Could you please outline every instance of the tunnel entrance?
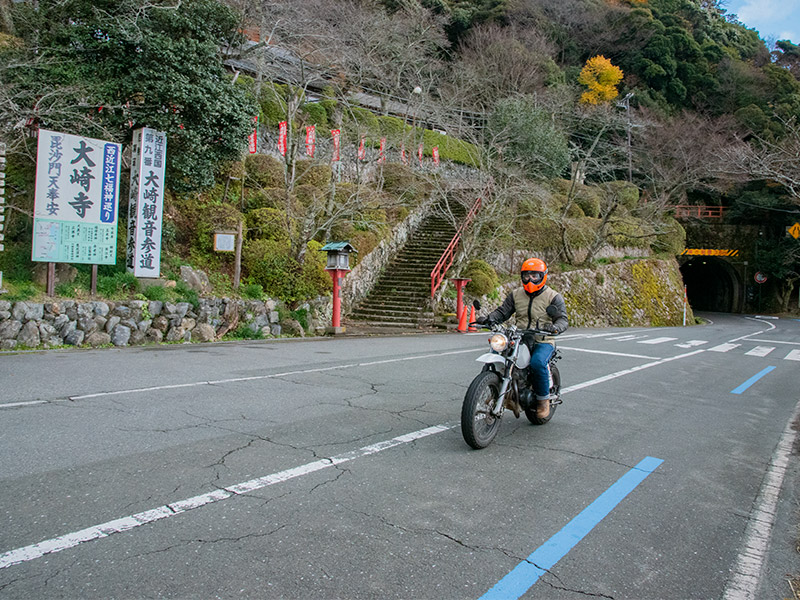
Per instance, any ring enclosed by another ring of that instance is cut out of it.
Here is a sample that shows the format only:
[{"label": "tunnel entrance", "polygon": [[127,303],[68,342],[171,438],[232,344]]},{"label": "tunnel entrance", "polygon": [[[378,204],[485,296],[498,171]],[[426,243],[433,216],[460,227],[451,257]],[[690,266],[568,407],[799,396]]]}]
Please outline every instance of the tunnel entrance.
[{"label": "tunnel entrance", "polygon": [[688,302],[694,310],[718,312],[742,312],[742,284],[738,274],[730,263],[725,260],[713,257],[700,256],[691,258],[682,264],[680,270],[687,289]]}]

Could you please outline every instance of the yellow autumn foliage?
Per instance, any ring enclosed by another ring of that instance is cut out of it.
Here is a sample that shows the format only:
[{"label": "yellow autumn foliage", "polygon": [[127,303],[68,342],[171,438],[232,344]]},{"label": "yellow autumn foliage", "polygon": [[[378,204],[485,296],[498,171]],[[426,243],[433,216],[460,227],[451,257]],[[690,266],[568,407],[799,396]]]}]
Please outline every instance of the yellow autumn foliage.
[{"label": "yellow autumn foliage", "polygon": [[578,77],[578,82],[589,88],[581,96],[581,103],[597,105],[609,102],[618,96],[618,91],[616,87],[623,78],[623,71],[618,67],[612,64],[610,60],[601,55],[589,59]]}]

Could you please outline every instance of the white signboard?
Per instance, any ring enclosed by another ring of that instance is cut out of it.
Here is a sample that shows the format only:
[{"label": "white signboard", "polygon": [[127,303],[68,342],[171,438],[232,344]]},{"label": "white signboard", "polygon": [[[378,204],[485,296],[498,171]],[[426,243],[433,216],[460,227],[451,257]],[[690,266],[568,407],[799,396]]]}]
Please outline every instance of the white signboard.
[{"label": "white signboard", "polygon": [[38,143],[32,253],[32,261],[96,264],[116,264],[117,218],[121,146],[116,143],[40,129]]},{"label": "white signboard", "polygon": [[127,269],[137,277],[156,278],[160,277],[160,263],[166,147],[166,134],[149,128],[142,128],[135,131],[133,136],[128,223],[128,237],[126,261]]}]

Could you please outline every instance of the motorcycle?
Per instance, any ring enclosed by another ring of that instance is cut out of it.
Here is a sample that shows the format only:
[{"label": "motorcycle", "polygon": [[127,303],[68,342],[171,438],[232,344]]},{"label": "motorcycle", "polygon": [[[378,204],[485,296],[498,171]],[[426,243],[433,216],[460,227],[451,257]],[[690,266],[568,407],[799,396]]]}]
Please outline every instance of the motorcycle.
[{"label": "motorcycle", "polygon": [[[493,331],[489,341],[491,352],[482,355],[475,360],[484,363],[482,370],[474,379],[467,390],[462,404],[461,417],[462,434],[468,445],[475,449],[485,448],[493,441],[499,431],[500,421],[506,408],[512,410],[517,419],[523,411],[531,424],[542,425],[550,421],[558,405],[562,403],[560,395],[561,385],[560,373],[556,364],[561,357],[557,346],[548,363],[551,403],[549,416],[542,418],[537,417],[535,396],[529,382],[531,352],[528,343],[544,343],[537,340],[537,336],[552,336],[553,333],[540,330],[538,321],[535,329],[519,329],[513,325],[506,326],[501,324],[477,325]],[[481,304],[476,300],[473,304],[478,311]]]}]

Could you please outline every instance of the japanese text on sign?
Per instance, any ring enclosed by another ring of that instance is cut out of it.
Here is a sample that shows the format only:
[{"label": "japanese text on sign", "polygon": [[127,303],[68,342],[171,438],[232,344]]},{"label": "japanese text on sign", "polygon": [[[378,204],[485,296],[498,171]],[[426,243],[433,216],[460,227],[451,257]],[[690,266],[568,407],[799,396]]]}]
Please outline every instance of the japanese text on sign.
[{"label": "japanese text on sign", "polygon": [[50,262],[69,262],[93,264],[115,264],[116,258],[117,211],[121,148],[120,144],[41,129],[39,133],[38,143],[32,260]]},{"label": "japanese text on sign", "polygon": [[143,128],[134,132],[131,171],[128,225],[128,243],[126,257],[126,267],[138,277],[155,278],[160,277],[160,263],[166,144],[166,134],[147,128]]}]

